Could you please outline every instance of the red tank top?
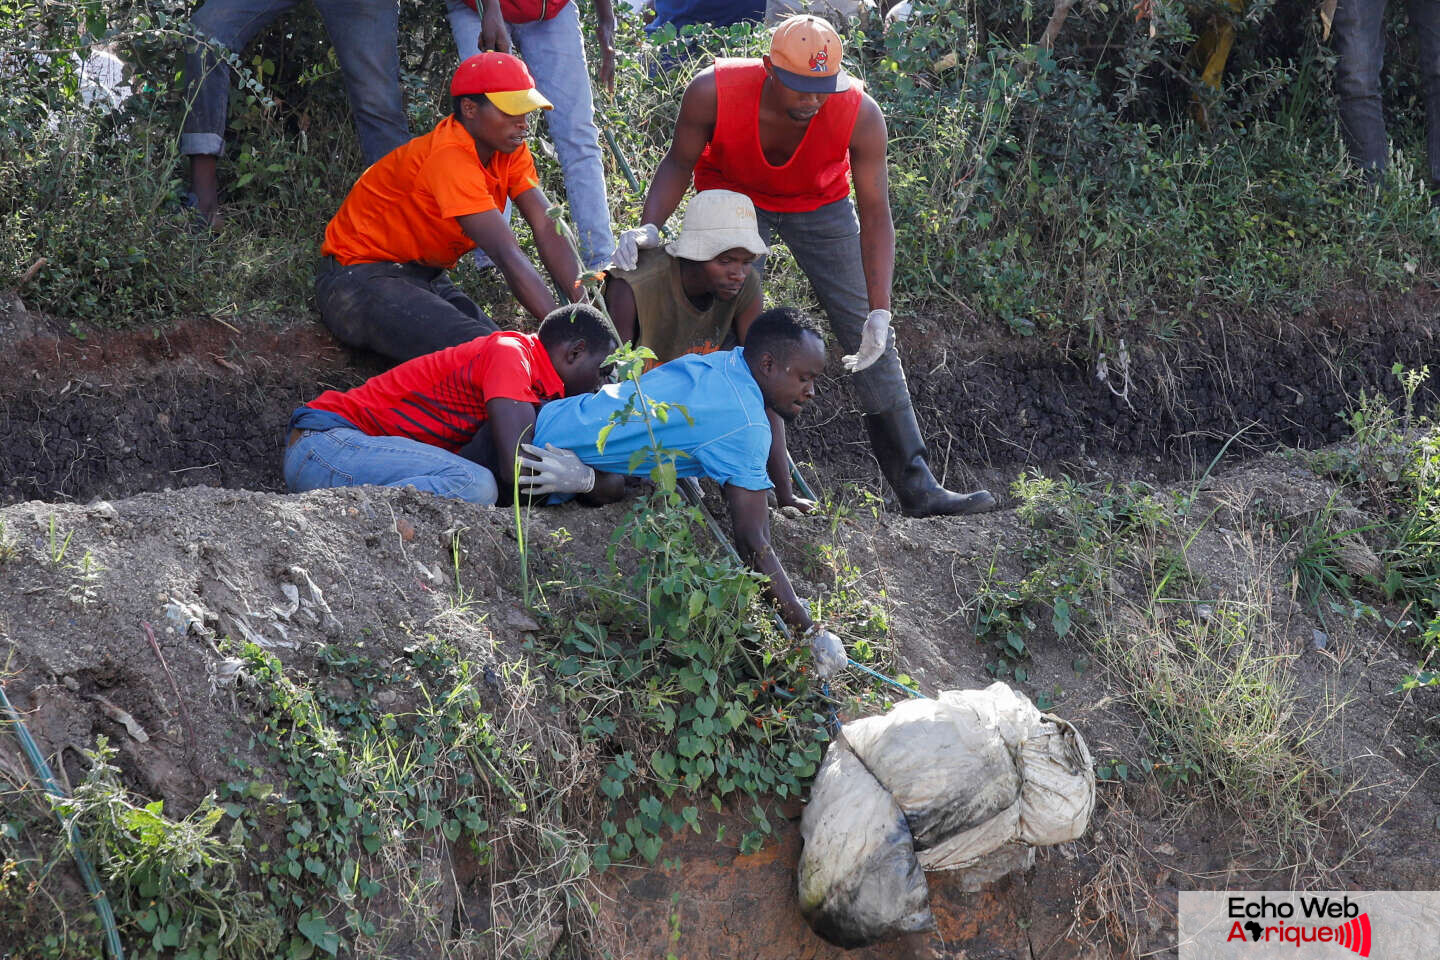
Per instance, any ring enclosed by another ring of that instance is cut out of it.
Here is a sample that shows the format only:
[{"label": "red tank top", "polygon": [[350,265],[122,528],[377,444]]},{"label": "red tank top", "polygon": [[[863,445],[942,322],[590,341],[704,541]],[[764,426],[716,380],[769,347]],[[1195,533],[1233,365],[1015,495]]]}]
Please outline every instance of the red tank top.
[{"label": "red tank top", "polygon": [[796,151],[782,167],[767,162],[760,144],[758,124],[759,104],[766,73],[762,60],[721,58],[715,60],[716,120],[713,135],[697,161],[693,175],[696,190],[724,189],[746,194],[758,208],[775,212],[807,212],[849,196],[849,147],[862,96],[862,84],[852,76],[848,90],[829,96],[809,125]]}]

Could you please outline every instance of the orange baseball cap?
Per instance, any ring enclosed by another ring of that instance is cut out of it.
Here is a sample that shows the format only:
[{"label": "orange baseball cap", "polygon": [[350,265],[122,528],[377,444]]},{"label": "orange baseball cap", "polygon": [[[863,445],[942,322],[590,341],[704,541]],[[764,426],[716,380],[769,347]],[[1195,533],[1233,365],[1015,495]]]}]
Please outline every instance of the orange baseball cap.
[{"label": "orange baseball cap", "polygon": [[450,91],[451,96],[483,94],[502,112],[516,116],[538,109],[553,109],[553,105],[535,89],[535,83],[525,63],[516,56],[492,51],[472,56],[463,61],[453,75]]},{"label": "orange baseball cap", "polygon": [[770,58],[776,77],[788,88],[803,92],[832,93],[848,89],[849,79],[842,66],[843,46],[840,36],[826,20],[815,15],[790,15],[772,31]]}]

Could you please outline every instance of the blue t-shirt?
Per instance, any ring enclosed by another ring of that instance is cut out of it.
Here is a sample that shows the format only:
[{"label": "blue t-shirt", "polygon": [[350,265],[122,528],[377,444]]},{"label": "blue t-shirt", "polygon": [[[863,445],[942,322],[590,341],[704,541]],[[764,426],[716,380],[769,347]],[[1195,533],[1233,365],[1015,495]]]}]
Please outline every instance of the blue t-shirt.
[{"label": "blue t-shirt", "polygon": [[[772,437],[762,395],[743,357],[743,347],[701,355],[689,354],[653,368],[640,377],[641,390],[650,403],[666,402],[686,407],[694,426],[678,411],[672,409],[666,422],[651,416],[655,438],[663,449],[689,454],[675,458],[678,477],[705,476],[749,490],[771,489],[766,467]],[[634,382],[606,385],[598,393],[553,400],[543,406],[538,415],[534,442],[572,450],[586,464],[605,472],[646,476],[654,466],[650,435],[637,409],[608,433],[603,455],[597,447],[597,437],[615,413],[625,408],[635,391]],[[645,448],[648,456],[633,470],[629,469],[632,454]]]},{"label": "blue t-shirt", "polygon": [[655,18],[646,28],[650,33],[667,23],[673,23],[677,29],[693,24],[708,23],[717,26],[726,26],[745,20],[759,21],[763,19],[766,5],[762,0],[655,0]]}]

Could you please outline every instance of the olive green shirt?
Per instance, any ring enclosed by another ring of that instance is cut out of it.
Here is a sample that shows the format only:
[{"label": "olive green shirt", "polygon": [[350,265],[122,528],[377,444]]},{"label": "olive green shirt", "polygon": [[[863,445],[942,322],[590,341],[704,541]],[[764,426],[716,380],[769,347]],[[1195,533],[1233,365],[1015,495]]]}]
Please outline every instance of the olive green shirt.
[{"label": "olive green shirt", "polygon": [[636,270],[611,269],[610,275],[625,280],[633,292],[636,308],[637,326],[636,345],[651,348],[660,364],[689,353],[708,353],[736,345],[733,320],[758,301],[761,295],[759,273],[752,270],[735,300],[727,302],[713,296],[707,309],[698,309],[684,293],[681,277],[681,262],[660,248],[641,250]]}]

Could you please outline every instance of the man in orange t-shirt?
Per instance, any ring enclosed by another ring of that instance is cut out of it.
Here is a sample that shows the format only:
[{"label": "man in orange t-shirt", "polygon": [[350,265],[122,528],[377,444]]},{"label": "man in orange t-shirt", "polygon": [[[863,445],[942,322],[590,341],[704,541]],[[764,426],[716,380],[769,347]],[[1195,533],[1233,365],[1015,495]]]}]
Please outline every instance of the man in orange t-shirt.
[{"label": "man in orange t-shirt", "polygon": [[316,287],[317,306],[324,324],[343,342],[401,362],[493,333],[499,327],[450,281],[446,273],[464,253],[480,247],[500,269],[519,303],[539,320],[557,307],[553,293],[521,250],[501,212],[508,198],[530,224],[541,259],[551,278],[572,302],[580,296],[578,258],[545,213],[550,204],[541,189],[526,139],[529,112],[551,106],[537,91],[525,63],[510,55],[491,52],[468,58],[455,72],[451,86],[453,112],[432,131],[393,150],[363,173],[326,229]]}]

